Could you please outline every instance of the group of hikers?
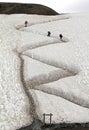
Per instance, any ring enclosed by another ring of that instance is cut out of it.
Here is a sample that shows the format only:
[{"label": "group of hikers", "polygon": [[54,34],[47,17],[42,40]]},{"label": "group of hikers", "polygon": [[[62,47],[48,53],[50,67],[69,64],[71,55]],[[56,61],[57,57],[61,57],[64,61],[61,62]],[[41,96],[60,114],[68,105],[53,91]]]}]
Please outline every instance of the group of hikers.
[{"label": "group of hikers", "polygon": [[[62,34],[59,34],[60,40],[62,40],[63,36]],[[47,36],[51,37],[49,36],[51,36],[51,32],[49,30]]]},{"label": "group of hikers", "polygon": [[[26,28],[28,25],[28,21],[24,21],[26,22],[24,23]],[[59,34],[60,40],[62,40],[63,36],[62,34]],[[51,32],[49,30],[47,36],[51,37],[49,36],[51,36]]]}]

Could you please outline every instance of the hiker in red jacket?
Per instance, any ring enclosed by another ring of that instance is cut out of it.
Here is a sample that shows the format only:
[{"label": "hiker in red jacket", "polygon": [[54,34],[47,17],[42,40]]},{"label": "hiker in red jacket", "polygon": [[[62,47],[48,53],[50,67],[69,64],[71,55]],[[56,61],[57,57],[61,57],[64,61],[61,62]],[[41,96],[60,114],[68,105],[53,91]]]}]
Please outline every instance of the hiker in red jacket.
[{"label": "hiker in red jacket", "polygon": [[28,23],[28,21],[25,21],[25,27],[27,27]]}]

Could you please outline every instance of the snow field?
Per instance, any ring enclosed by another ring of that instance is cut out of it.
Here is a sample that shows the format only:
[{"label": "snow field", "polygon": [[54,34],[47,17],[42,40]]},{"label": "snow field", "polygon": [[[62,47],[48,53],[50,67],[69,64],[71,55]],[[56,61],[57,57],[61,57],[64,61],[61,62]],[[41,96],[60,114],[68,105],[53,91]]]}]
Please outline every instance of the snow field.
[{"label": "snow field", "polygon": [[[88,25],[89,14],[81,14],[76,15],[71,14],[70,16],[66,15],[55,16],[51,16],[27,15],[23,14],[19,15],[16,14],[12,15],[0,15],[0,29],[1,27],[0,36],[0,92],[1,96],[0,101],[0,130],[15,130],[20,127],[24,125],[31,124],[33,119],[30,112],[33,108],[36,115],[37,114],[39,119],[43,122],[43,113],[53,113],[53,120],[52,118],[53,123],[68,122],[72,123],[77,122],[89,122],[89,88],[89,50],[89,37],[88,39],[89,34],[89,30]],[[59,38],[59,34],[62,33],[64,37],[62,38],[68,42],[60,41]],[[51,37],[47,37],[47,31],[51,30],[52,34]],[[28,27],[24,29],[24,23],[26,19],[28,22]],[[49,119],[46,120],[49,122]],[[28,101],[33,100],[30,102]]]},{"label": "snow field", "polygon": [[[44,35],[46,34],[47,30],[51,30],[54,34],[52,34],[52,37],[58,36],[58,33],[61,32],[66,36],[70,38],[70,41],[67,43],[49,45],[41,47],[31,50],[25,51],[23,54],[30,57],[35,59],[43,63],[57,67],[67,70],[70,72],[72,72],[72,77],[68,77],[49,83],[44,84],[39,86],[35,86],[35,88],[48,94],[59,96],[67,100],[77,104],[81,106],[82,107],[81,109],[85,107],[89,108],[89,101],[88,103],[89,98],[88,95],[89,91],[88,86],[88,68],[89,62],[88,64],[89,58],[88,51],[89,47],[88,40],[88,21],[85,19],[88,19],[88,14],[84,17],[82,14],[79,18],[79,16],[75,16],[70,19],[68,19],[64,21],[54,21],[54,22],[37,25],[32,26],[32,27],[27,29],[28,32],[32,31],[34,34],[35,32],[39,34]],[[83,22],[80,24],[81,20]],[[44,111],[45,111],[43,107],[42,109]],[[71,120],[72,120],[71,116],[70,119]],[[41,113],[40,117],[42,115]],[[59,30],[58,28],[59,25]],[[43,29],[38,29],[41,28]],[[39,114],[39,109],[38,112]]]},{"label": "snow field", "polygon": [[[30,20],[30,25],[35,24],[41,22],[46,22],[48,21],[60,19],[60,17],[61,16],[46,17],[42,16],[22,15],[18,15],[14,14],[16,15],[0,15],[0,29],[1,27],[0,36],[0,92],[1,96],[0,101],[0,130],[15,130],[20,127],[24,125],[31,124],[32,120],[32,115],[30,115],[30,109],[33,108],[29,103],[30,102],[28,101],[32,99],[28,99],[27,92],[26,94],[24,83],[23,85],[23,80],[21,70],[22,62],[20,58],[21,52],[21,51],[25,50],[23,46],[21,46],[21,41],[23,45],[25,45],[24,43],[28,44],[29,42],[28,43],[29,38],[25,39],[23,38],[23,34],[24,32],[20,33],[22,32],[18,30],[20,27],[24,27],[24,22],[27,18],[29,22]],[[39,40],[36,44],[39,44],[39,41],[41,42],[40,37],[39,35]],[[33,39],[33,36],[30,36],[31,40]],[[36,41],[35,40],[37,39],[33,40],[31,44]],[[64,15],[62,18],[64,19],[65,17]],[[36,46],[35,45],[31,47],[31,48]],[[30,35],[26,36],[29,37],[29,36]],[[44,37],[44,39],[43,42],[45,39]]]}]

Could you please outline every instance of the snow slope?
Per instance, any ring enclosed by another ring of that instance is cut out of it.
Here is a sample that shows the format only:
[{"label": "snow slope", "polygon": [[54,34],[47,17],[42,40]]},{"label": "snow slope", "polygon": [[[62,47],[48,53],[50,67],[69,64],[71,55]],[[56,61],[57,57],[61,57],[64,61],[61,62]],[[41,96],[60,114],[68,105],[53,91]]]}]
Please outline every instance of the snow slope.
[{"label": "snow slope", "polygon": [[[20,127],[24,125],[31,124],[35,116],[36,117],[43,121],[43,113],[53,113],[52,123],[68,122],[72,123],[73,122],[89,122],[89,61],[89,23],[88,21],[89,17],[89,13],[86,14],[74,14],[66,15],[68,14],[57,16],[46,16],[18,14],[10,15],[0,15],[0,76],[0,130],[15,130]],[[28,27],[24,27],[25,20],[29,21],[28,22]],[[51,30],[51,37],[47,37],[47,32]],[[59,35],[61,32],[63,35],[63,40],[60,40]],[[47,118],[46,122],[48,123],[49,121]]]},{"label": "snow slope", "polygon": [[24,74],[24,79],[28,87],[30,86],[30,88],[33,88],[38,85],[54,81],[60,79],[60,78],[72,75],[72,74],[66,71],[59,68],[54,67],[43,63],[33,59],[26,56],[22,56],[22,57],[24,60],[24,70],[23,68]]}]

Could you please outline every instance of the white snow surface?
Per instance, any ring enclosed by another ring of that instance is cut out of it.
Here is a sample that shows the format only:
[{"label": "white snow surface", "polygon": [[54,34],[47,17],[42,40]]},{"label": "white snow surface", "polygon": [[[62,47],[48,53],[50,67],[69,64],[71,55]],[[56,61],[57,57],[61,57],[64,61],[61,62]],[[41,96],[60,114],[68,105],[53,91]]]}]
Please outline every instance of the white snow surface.
[{"label": "white snow surface", "polygon": [[[4,15],[0,15],[0,130],[15,130],[21,127],[32,123],[33,119],[33,115],[37,115],[40,120],[43,121],[43,113],[48,113],[46,114],[53,113],[52,121],[53,123],[68,122],[72,123],[75,122],[89,122],[89,61],[89,13],[85,14],[69,14],[54,16],[29,15],[23,14]],[[28,27],[24,27],[24,23],[27,19],[28,23]],[[51,31],[51,37],[46,36],[48,31]],[[61,41],[58,34],[63,34],[63,38]],[[46,119],[47,124],[49,121],[49,119]],[[31,112],[33,108],[33,113]]]},{"label": "white snow surface", "polygon": [[43,63],[39,61],[38,61],[26,56],[22,56],[22,57],[24,60],[24,70],[23,68],[24,75],[24,79],[28,87],[33,88],[38,85],[50,82],[52,82],[59,79],[63,77],[69,76],[72,74],[68,72],[59,68],[54,67]]}]

